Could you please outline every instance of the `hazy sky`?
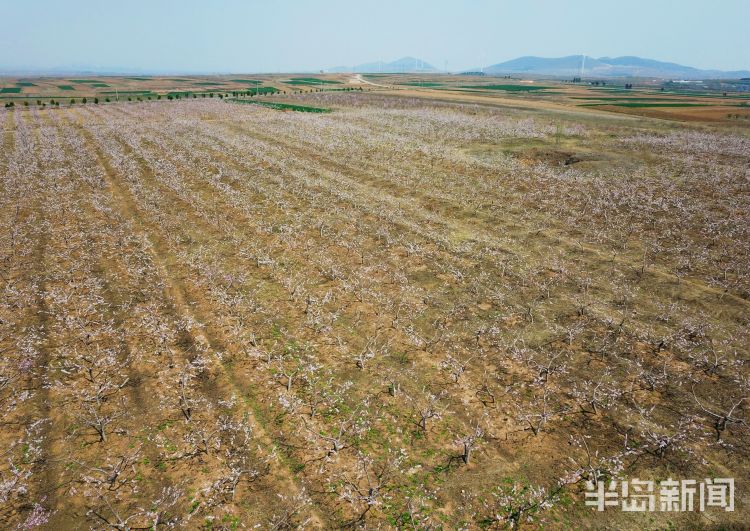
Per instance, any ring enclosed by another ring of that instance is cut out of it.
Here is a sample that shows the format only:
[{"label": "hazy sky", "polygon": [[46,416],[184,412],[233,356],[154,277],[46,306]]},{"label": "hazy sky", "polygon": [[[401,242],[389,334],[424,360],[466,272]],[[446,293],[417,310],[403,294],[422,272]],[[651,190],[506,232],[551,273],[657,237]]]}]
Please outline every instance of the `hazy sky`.
[{"label": "hazy sky", "polygon": [[750,0],[495,0],[368,1],[364,0],[129,0],[125,2],[103,2],[99,0],[0,0],[0,67],[24,68],[91,67],[171,72],[190,71],[220,72],[303,71],[381,60],[392,60],[409,55],[421,58],[437,67],[455,70],[488,65],[525,55],[558,56],[584,53],[594,56],[636,55],[703,68],[750,69],[750,48],[747,37],[750,24]]}]

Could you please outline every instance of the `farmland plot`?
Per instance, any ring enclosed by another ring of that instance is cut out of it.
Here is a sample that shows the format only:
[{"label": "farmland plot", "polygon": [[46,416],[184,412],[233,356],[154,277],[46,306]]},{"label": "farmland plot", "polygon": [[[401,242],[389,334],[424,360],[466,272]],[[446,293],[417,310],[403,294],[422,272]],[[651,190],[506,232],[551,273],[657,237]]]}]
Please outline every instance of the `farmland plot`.
[{"label": "farmland plot", "polygon": [[[582,122],[471,106],[365,94],[316,93],[287,99],[286,104],[336,109],[328,114],[301,113],[205,100],[44,110],[5,110],[1,115],[2,305],[0,309],[0,399],[3,408],[0,519],[12,526],[46,525],[51,528],[248,527],[480,528],[522,525],[563,527],[587,522],[636,528],[660,514],[592,513],[582,503],[585,482],[627,477],[735,477],[740,492],[748,475],[750,239],[750,139],[727,133],[671,129],[639,122]],[[539,155],[539,144],[553,151],[559,137],[618,155],[608,164],[560,164]],[[494,149],[510,139],[538,146],[532,154]],[[736,513],[713,513],[720,522],[741,522],[748,515],[740,505]],[[667,515],[681,525],[695,524],[698,514]]]}]

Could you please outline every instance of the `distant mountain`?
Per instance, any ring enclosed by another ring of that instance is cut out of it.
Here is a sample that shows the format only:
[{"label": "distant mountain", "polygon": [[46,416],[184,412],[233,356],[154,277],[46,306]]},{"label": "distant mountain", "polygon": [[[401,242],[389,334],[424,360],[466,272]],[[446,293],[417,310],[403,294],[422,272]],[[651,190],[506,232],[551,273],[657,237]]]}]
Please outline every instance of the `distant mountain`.
[{"label": "distant mountain", "polygon": [[595,58],[587,56],[576,55],[556,58],[547,58],[527,56],[489,66],[484,69],[485,73],[493,75],[504,74],[525,74],[559,76],[571,77],[580,75],[583,67],[583,76],[588,77],[640,77],[670,79],[693,79],[738,78],[750,75],[750,71],[735,71],[703,70],[679,64],[632,56],[627,56],[612,58],[607,57]]},{"label": "distant mountain", "polygon": [[438,69],[426,62],[420,59],[412,57],[403,57],[403,58],[390,62],[379,61],[370,63],[366,63],[351,67],[341,66],[328,69],[328,72],[337,73],[421,73],[439,72]]}]

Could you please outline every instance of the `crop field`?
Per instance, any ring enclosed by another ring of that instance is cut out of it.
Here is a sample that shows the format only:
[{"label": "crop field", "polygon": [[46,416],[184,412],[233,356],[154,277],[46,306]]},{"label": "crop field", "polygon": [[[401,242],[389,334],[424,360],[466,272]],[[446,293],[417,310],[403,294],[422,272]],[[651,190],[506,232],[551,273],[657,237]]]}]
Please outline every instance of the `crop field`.
[{"label": "crop field", "polygon": [[[381,90],[399,90],[405,95],[427,98],[500,105],[533,107],[547,109],[577,106],[592,107],[596,105],[600,111],[684,122],[722,122],[745,128],[750,126],[750,106],[748,102],[747,83],[738,88],[736,83],[728,80],[722,85],[732,90],[676,90],[672,84],[641,80],[629,88],[625,88],[625,82],[621,80],[601,80],[572,83],[547,79],[529,79],[517,78],[501,83],[492,82],[498,79],[487,76],[416,75],[404,74],[368,74],[363,77],[370,80]],[[468,98],[473,93],[476,97]]]},{"label": "crop field", "polygon": [[112,95],[139,94],[155,99],[178,94],[188,97],[217,95],[232,96],[251,90],[251,95],[265,95],[327,91],[376,91],[426,99],[513,107],[536,108],[548,111],[554,108],[559,110],[580,107],[597,108],[600,112],[633,115],[672,121],[706,123],[728,123],[741,128],[750,128],[750,96],[743,91],[688,90],[646,81],[626,90],[622,81],[612,80],[605,86],[591,82],[570,83],[548,79],[516,79],[475,76],[389,74],[368,74],[360,77],[350,74],[324,74],[314,77],[295,76],[288,74],[263,74],[250,77],[226,76],[200,76],[180,78],[99,76],[85,79],[35,78],[30,83],[26,78],[6,79],[0,85],[0,103],[55,104],[70,98],[69,91],[75,91],[77,96],[104,100]]},{"label": "crop field", "polygon": [[[750,185],[750,134],[740,126],[651,119],[587,107],[539,102],[516,106],[494,96],[461,95],[440,89],[368,87],[372,92],[308,92],[274,96],[271,105],[240,105],[216,98],[0,108],[0,394],[0,520],[4,528],[93,529],[402,529],[601,528],[647,529],[740,527],[750,519]],[[607,482],[622,477],[647,479],[736,478],[736,511],[708,507],[705,512],[599,512],[583,504],[587,481]],[[144,90],[168,90],[165,80],[152,80]],[[135,78],[116,86],[139,91]],[[289,112],[309,108],[331,112]]]},{"label": "crop field", "polygon": [[264,101],[252,100],[245,100],[232,98],[227,100],[233,103],[248,104],[261,106],[278,110],[287,110],[299,112],[303,112],[322,113],[331,112],[331,109],[285,103]]},{"label": "crop field", "polygon": [[495,90],[511,92],[526,92],[543,90],[552,88],[548,86],[532,85],[518,85],[504,84],[500,85],[496,84],[490,84],[486,85],[467,85],[462,88],[466,88],[488,90]]}]

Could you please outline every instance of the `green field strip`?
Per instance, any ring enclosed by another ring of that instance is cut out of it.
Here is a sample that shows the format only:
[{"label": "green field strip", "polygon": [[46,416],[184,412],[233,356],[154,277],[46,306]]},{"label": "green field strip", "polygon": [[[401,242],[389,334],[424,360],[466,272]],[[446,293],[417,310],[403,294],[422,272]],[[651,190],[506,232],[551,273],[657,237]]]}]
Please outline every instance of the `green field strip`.
[{"label": "green field strip", "polygon": [[332,112],[332,109],[282,103],[261,101],[245,100],[241,100],[234,98],[227,98],[227,102],[243,104],[255,105],[278,110],[315,113],[327,113]]},{"label": "green field strip", "polygon": [[460,88],[487,90],[494,90],[512,92],[527,92],[543,90],[553,88],[549,86],[537,86],[515,85],[505,85],[501,84],[499,85],[496,84],[492,85],[474,85],[464,86]]}]

